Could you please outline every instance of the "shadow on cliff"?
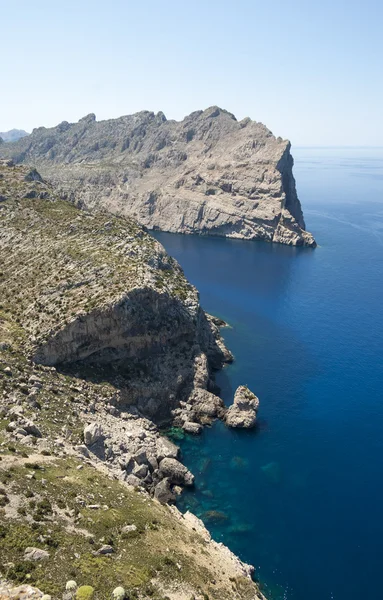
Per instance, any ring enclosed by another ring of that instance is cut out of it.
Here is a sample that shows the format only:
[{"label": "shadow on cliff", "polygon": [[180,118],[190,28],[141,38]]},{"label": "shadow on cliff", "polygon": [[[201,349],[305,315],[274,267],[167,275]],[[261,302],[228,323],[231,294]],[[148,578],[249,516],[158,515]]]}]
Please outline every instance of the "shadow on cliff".
[{"label": "shadow on cliff", "polygon": [[[169,306],[158,301],[157,296],[164,296],[151,291],[151,302],[146,305],[145,318],[139,313],[135,313],[134,323],[127,318],[128,311],[127,306],[119,307],[113,319],[107,322],[117,324],[115,339],[116,347],[103,345],[102,337],[97,341],[94,334],[87,349],[79,335],[79,340],[82,356],[81,360],[57,362],[55,368],[64,374],[78,379],[100,385],[100,401],[104,392],[102,388],[103,383],[110,385],[116,390],[110,403],[118,409],[145,416],[162,425],[170,422],[172,418],[171,411],[179,406],[181,401],[187,401],[195,388],[202,388],[217,394],[217,388],[214,382],[214,371],[220,369],[224,363],[231,359],[221,340],[218,327],[199,307],[194,314],[188,312],[181,300],[177,300],[178,308],[176,315],[179,320],[174,320],[174,306]],[[93,332],[98,331],[97,320],[104,324],[106,314],[94,315],[82,317],[81,327],[84,327],[84,319],[92,318]],[[133,300],[124,299],[125,304]],[[121,313],[121,320],[115,317]],[[58,345],[60,340],[55,340],[54,344]],[[80,353],[75,347],[74,354]],[[109,331],[109,339],[113,338]],[[69,337],[73,343],[73,335]]]}]

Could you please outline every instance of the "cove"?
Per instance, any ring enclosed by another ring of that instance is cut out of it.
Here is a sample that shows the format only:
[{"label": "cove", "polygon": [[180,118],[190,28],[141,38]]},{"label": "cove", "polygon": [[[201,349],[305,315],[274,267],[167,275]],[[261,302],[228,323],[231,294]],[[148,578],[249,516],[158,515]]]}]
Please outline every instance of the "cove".
[{"label": "cove", "polygon": [[200,290],[203,309],[226,320],[231,326],[222,330],[227,345],[235,356],[235,362],[216,375],[225,403],[231,403],[236,386],[246,383],[260,398],[258,425],[254,432],[231,431],[218,422],[198,437],[187,436],[180,442],[184,462],[196,475],[196,489],[183,494],[178,505],[182,511],[189,509],[203,519],[215,539],[225,543],[244,560],[254,564],[266,595],[272,600],[348,600],[381,598],[381,571],[383,559],[383,367],[383,149],[301,149],[294,149],[296,182],[308,229],[320,245],[315,249],[294,248],[273,244],[155,232],[155,236],[180,263],[190,281]]}]

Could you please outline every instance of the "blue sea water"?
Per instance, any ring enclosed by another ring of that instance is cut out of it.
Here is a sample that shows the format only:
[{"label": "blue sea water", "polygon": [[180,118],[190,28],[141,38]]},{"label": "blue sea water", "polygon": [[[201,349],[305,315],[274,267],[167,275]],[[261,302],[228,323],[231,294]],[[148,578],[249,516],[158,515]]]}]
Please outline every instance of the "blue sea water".
[{"label": "blue sea water", "polygon": [[314,234],[320,247],[313,249],[297,249],[274,244],[159,233],[155,235],[178,260],[189,278],[200,291],[203,308],[225,319],[231,326],[223,330],[227,345],[234,353],[236,361],[216,376],[225,402],[230,403],[236,386],[246,383],[261,399],[258,428],[251,432],[229,430],[217,422],[199,437],[189,436],[181,442],[184,461],[196,475],[196,489],[181,496],[180,509],[190,509],[203,518],[216,539],[229,545],[240,557],[256,566],[256,573],[269,599],[308,600],[383,599],[383,291],[383,149],[299,149],[294,150],[294,171],[308,229]]}]

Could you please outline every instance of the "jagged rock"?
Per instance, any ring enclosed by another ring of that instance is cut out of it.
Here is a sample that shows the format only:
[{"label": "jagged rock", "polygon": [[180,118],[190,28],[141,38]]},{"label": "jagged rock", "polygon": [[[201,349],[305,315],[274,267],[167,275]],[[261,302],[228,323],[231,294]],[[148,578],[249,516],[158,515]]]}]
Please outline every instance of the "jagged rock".
[{"label": "jagged rock", "polygon": [[170,482],[173,484],[182,484],[188,486],[194,485],[194,477],[190,471],[181,463],[177,460],[173,458],[165,458],[160,462],[159,469],[160,473],[165,477],[168,477]]},{"label": "jagged rock", "polygon": [[67,195],[75,192],[79,202],[89,208],[102,206],[111,211],[134,216],[146,227],[181,233],[199,233],[247,239],[260,239],[294,245],[316,245],[312,235],[305,231],[305,225],[292,171],[293,162],[288,141],[277,138],[262,124],[248,118],[238,122],[231,113],[214,106],[202,111],[195,111],[180,122],[168,121],[162,116],[146,111],[112,120],[96,122],[94,115],[89,115],[78,122],[48,129],[40,128],[13,144],[2,144],[2,154],[18,161],[36,165],[45,177],[50,177],[62,185]]},{"label": "jagged rock", "polygon": [[156,444],[157,458],[160,462],[164,458],[172,458],[176,459],[179,455],[179,447],[172,442],[166,438],[161,436],[157,439]]},{"label": "jagged rock", "polygon": [[202,429],[202,425],[194,422],[187,421],[183,424],[182,428],[183,428],[185,432],[193,434],[198,434],[200,433]]},{"label": "jagged rock", "polygon": [[159,482],[156,486],[154,490],[154,496],[157,500],[163,504],[174,502],[176,499],[176,494],[172,491],[171,487],[171,483],[169,478],[165,478]]},{"label": "jagged rock", "polygon": [[149,456],[148,459],[148,463],[150,471],[154,472],[152,471],[158,470],[158,463],[157,458],[156,458],[153,456]]},{"label": "jagged rock", "polygon": [[224,409],[224,404],[221,398],[210,392],[204,389],[199,388],[199,389],[194,390],[189,399],[189,401],[198,420],[206,419],[210,420],[220,415]]},{"label": "jagged rock", "polygon": [[134,464],[134,460],[132,456],[133,455],[127,454],[125,455],[119,459],[119,464],[121,468],[122,469],[130,472],[133,468]]},{"label": "jagged rock", "polygon": [[255,426],[257,412],[259,405],[259,399],[245,386],[239,386],[235,392],[234,401],[227,411],[225,419],[228,426],[240,428],[250,428]]},{"label": "jagged rock", "polygon": [[148,458],[146,450],[142,449],[140,449],[140,450],[138,453],[134,454],[133,458],[139,466],[140,465],[146,465],[148,461]]},{"label": "jagged rock", "polygon": [[86,446],[90,446],[96,443],[96,442],[102,438],[102,426],[97,423],[92,423],[88,425],[84,428],[84,430],[83,435],[85,444]]},{"label": "jagged rock", "polygon": [[141,479],[143,479],[147,476],[148,472],[148,466],[144,464],[138,464],[133,468],[132,473],[132,474]]},{"label": "jagged rock", "polygon": [[39,561],[48,559],[50,555],[48,554],[50,553],[45,550],[33,547],[27,547],[24,552],[24,559],[26,560],[35,561]]},{"label": "jagged rock", "polygon": [[29,420],[27,420],[22,422],[22,426],[23,428],[27,433],[36,437],[42,437],[42,434],[40,430],[37,426],[36,424]]}]

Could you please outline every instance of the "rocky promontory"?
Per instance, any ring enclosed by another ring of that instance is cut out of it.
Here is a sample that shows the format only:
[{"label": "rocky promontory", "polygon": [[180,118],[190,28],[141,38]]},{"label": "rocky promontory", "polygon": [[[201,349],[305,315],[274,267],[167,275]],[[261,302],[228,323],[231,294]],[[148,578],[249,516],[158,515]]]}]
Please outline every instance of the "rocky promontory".
[{"label": "rocky promontory", "polygon": [[82,206],[89,208],[102,207],[115,214],[131,216],[150,229],[193,234],[205,234],[244,239],[256,239],[300,246],[316,246],[315,239],[305,229],[305,224],[292,170],[293,162],[289,142],[276,137],[262,124],[248,118],[238,121],[231,113],[214,106],[204,110],[193,112],[182,121],[167,120],[164,114],[145,111],[115,119],[98,122],[92,113],[76,123],[63,122],[56,127],[48,129],[41,127],[16,142],[1,144],[1,154],[18,162],[36,165],[42,174],[58,184],[69,198],[75,192],[76,201]]}]

